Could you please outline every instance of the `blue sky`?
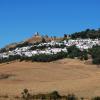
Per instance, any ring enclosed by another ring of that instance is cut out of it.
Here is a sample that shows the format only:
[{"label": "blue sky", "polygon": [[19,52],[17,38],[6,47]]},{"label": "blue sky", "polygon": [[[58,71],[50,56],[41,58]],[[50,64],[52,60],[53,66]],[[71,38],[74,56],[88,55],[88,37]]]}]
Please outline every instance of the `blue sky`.
[{"label": "blue sky", "polygon": [[68,33],[67,34],[83,30],[89,28],[100,28],[100,0],[0,0],[0,47],[2,47],[10,43],[19,41],[23,40],[32,36],[34,32],[38,32],[37,31],[43,34],[54,35],[59,36],[63,36],[64,33]]}]

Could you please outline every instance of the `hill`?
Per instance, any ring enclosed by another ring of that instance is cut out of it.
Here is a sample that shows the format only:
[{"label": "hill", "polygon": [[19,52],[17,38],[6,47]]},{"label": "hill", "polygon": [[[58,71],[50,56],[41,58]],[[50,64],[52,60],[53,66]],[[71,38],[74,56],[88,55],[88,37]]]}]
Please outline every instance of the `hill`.
[{"label": "hill", "polygon": [[[99,87],[100,79],[100,68],[99,70],[100,64],[100,41],[99,36],[97,39],[97,34],[95,38],[91,37],[92,39],[89,38],[90,30],[87,30],[82,33],[81,32],[73,34],[72,35],[70,39],[65,33],[63,38],[54,37],[42,36],[37,33],[32,37],[19,43],[15,43],[11,44],[0,50],[0,98],[5,97],[2,100],[8,96],[6,95],[13,96],[11,95],[18,96],[19,96],[21,91],[25,88],[30,89],[28,90],[35,94],[40,93],[45,93],[57,90],[61,95],[65,95],[70,93],[74,93],[81,98],[82,97],[86,98],[96,96],[98,96],[100,92],[100,85]],[[89,33],[84,33],[88,31]],[[96,30],[97,32],[100,30]],[[93,62],[94,64],[90,63]]]},{"label": "hill", "polygon": [[100,38],[100,28],[96,30],[94,29],[87,29],[84,31],[78,32],[74,32],[76,33],[71,34],[71,38],[75,39],[76,38],[90,38],[95,39],[96,38]]},{"label": "hill", "polygon": [[24,46],[27,42],[27,44],[31,44],[43,42],[47,42],[54,41],[59,42],[63,40],[70,39],[75,39],[80,38],[85,39],[89,38],[94,39],[100,38],[100,28],[98,29],[87,29],[83,31],[79,32],[76,32],[69,35],[68,34],[64,34],[63,37],[57,37],[55,36],[51,37],[53,36],[49,37],[48,35],[42,36],[37,32],[33,35],[34,36],[30,38],[18,43],[13,43],[6,46],[5,45],[5,49],[9,50],[7,49],[11,48],[15,48],[20,45],[20,46]]},{"label": "hill", "polygon": [[57,41],[59,41],[63,40],[63,37],[49,37],[48,35],[42,36],[37,32],[36,32],[33,37],[26,40],[26,42],[31,43],[33,44],[39,42],[37,43],[44,42]]},{"label": "hill", "polygon": [[[0,63],[3,63],[12,61],[16,60],[25,61],[30,61],[47,62],[54,61],[60,59],[66,58],[70,58],[74,59],[77,58],[81,60],[87,60],[92,58],[93,60],[92,62],[95,64],[100,64],[100,55],[99,57],[100,51],[100,45],[99,32],[100,30],[93,30],[87,29],[87,30],[73,34],[69,37],[65,34],[64,33],[64,37],[59,37],[61,38],[55,37],[49,37],[46,35],[47,36],[42,36],[37,32],[33,37],[23,41],[23,42],[18,43],[14,43],[5,47],[0,50]],[[94,39],[89,39],[92,38]]]},{"label": "hill", "polygon": [[43,36],[37,32],[35,33],[34,33],[33,37],[31,37],[27,39],[17,43],[12,43],[10,44],[5,46],[5,47],[0,49],[0,52],[4,52],[7,51],[12,50],[18,47],[22,47],[30,45],[33,45],[37,43],[47,42],[56,41],[54,42],[59,42],[63,40],[65,38],[61,37],[52,36],[54,37],[51,36],[50,38],[48,35]]}]

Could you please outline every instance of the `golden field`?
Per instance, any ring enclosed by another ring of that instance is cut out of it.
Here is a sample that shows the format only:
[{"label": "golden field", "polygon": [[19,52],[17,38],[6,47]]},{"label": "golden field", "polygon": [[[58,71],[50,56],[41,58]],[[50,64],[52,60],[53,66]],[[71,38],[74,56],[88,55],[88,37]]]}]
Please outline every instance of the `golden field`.
[{"label": "golden field", "polygon": [[69,93],[73,93],[81,97],[91,97],[95,96],[100,95],[100,69],[97,65],[93,65],[76,59],[62,59],[64,60],[60,60],[52,62],[47,63],[33,62],[17,62],[19,61],[9,63],[1,64],[0,65],[0,74],[8,74],[12,75],[7,78],[1,79],[0,80],[0,95],[6,95],[4,94],[11,95],[20,95],[24,88],[28,88],[30,92],[34,93],[43,93],[50,92],[55,90],[61,93],[66,95]]}]

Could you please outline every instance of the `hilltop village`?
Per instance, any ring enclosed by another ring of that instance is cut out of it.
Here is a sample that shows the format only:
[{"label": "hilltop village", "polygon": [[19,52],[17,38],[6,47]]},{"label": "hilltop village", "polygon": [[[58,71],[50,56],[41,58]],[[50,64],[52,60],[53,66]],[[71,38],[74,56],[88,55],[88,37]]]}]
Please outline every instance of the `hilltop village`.
[{"label": "hilltop village", "polygon": [[[71,46],[76,46],[80,51],[87,50],[93,47],[93,46],[100,45],[100,40],[98,39],[70,39],[68,38],[64,40],[62,39],[61,41],[61,38],[59,39],[56,38],[56,40],[47,37],[47,39],[43,38],[40,38],[42,37],[38,34],[40,33],[36,33],[32,38],[27,40],[28,43],[32,43],[34,40],[36,43],[29,45],[28,44],[24,46],[24,45],[17,47],[11,50],[10,49],[5,52],[1,52],[0,55],[0,59],[10,58],[8,57],[11,56],[16,56],[16,55],[27,57],[31,57],[35,55],[45,54],[47,55],[51,55],[56,54],[62,52],[68,53],[66,52],[68,52],[67,48]],[[37,43],[36,41],[37,39]]]}]

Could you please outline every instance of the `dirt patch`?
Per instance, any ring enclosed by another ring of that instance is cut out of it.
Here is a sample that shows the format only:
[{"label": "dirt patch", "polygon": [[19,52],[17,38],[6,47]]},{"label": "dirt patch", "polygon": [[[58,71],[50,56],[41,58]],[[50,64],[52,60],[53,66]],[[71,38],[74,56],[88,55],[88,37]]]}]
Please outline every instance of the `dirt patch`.
[{"label": "dirt patch", "polygon": [[14,75],[8,74],[0,74],[0,80],[3,79],[7,79],[12,76]]}]

